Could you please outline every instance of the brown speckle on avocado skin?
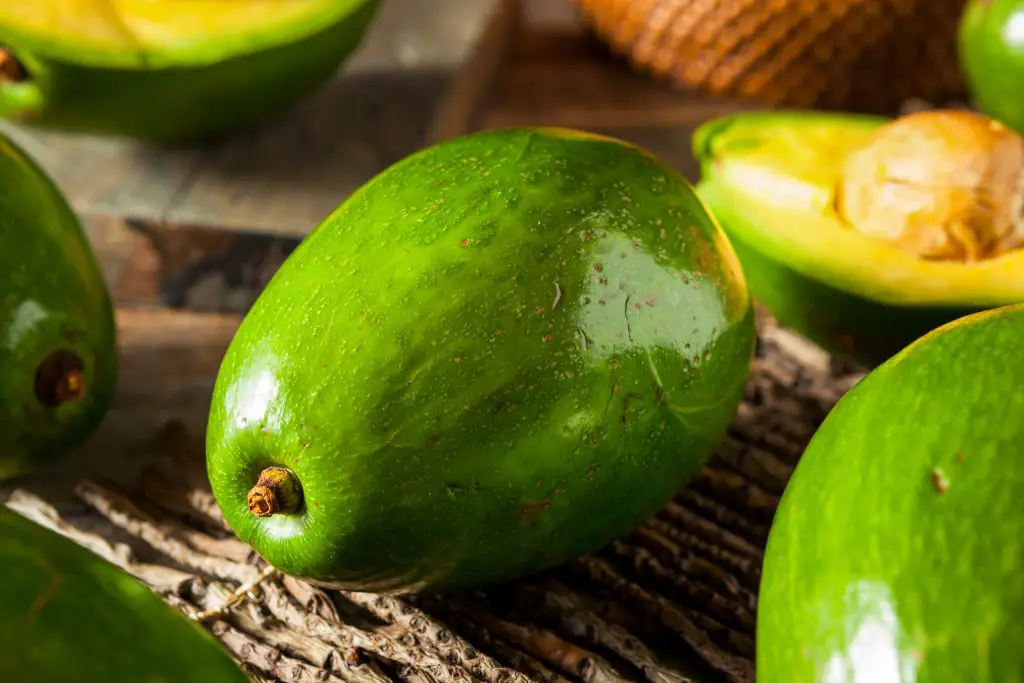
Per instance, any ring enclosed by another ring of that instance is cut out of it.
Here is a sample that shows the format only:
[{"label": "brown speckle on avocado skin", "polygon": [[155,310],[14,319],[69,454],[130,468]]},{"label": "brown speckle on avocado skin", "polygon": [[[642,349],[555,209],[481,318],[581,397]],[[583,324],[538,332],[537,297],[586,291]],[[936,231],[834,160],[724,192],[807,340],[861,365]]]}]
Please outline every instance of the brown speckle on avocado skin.
[{"label": "brown speckle on avocado skin", "polygon": [[949,487],[949,482],[939,468],[933,468],[931,472],[931,477],[933,485],[939,494],[945,494]]}]

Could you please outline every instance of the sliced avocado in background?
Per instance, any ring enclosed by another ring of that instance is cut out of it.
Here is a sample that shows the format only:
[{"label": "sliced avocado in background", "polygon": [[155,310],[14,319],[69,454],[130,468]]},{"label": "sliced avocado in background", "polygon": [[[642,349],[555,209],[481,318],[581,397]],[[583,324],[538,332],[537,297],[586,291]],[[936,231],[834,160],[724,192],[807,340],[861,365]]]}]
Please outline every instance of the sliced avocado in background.
[{"label": "sliced avocado in background", "polygon": [[1019,133],[1024,134],[1024,34],[1020,27],[1024,24],[1024,0],[969,0],[965,6],[958,30],[958,54],[961,67],[972,102],[980,109]]},{"label": "sliced avocado in background", "polygon": [[843,182],[842,169],[847,157],[869,145],[889,119],[865,115],[804,111],[745,112],[709,121],[695,132],[692,149],[701,166],[701,179],[696,191],[729,236],[747,276],[752,295],[786,325],[831,351],[841,353],[869,366],[876,365],[923,334],[962,315],[984,309],[1024,301],[1024,250],[1014,249],[1001,256],[966,263],[950,260],[927,260],[854,229],[837,211],[837,190]]},{"label": "sliced avocado in background", "polygon": [[218,371],[207,431],[207,468],[215,498],[235,532],[277,568],[289,574],[351,589],[396,592],[425,592],[485,585],[531,573],[591,551],[626,533],[664,505],[706,462],[725,434],[744,391],[755,342],[752,303],[732,249],[682,176],[654,157],[624,142],[575,131],[542,128],[488,131],[454,139],[413,154],[379,174],[341,204],[284,262],[243,320]]},{"label": "sliced avocado in background", "polygon": [[60,461],[96,429],[106,413],[116,387],[117,353],[113,304],[90,243],[78,219],[57,187],[38,165],[16,145],[0,135],[0,480],[39,471]]},{"label": "sliced avocado in background", "polygon": [[1024,683],[1024,460],[1024,365],[1019,359],[1024,340],[1024,306],[1016,305],[970,315],[929,333],[873,371],[838,402],[809,443],[782,497],[767,542],[758,604],[756,665],[758,683],[852,683],[893,681],[923,683]]},{"label": "sliced avocado in background", "polygon": [[0,506],[0,563],[4,567],[0,590],[0,643],[4,644],[0,665],[0,680],[22,683],[246,683],[250,680],[209,633],[167,604],[140,581],[80,545],[24,517],[5,506]]},{"label": "sliced avocado in background", "polygon": [[26,124],[77,132],[166,141],[199,138],[250,127],[285,109],[328,80],[360,43],[377,12],[379,0],[160,0],[39,0],[0,4],[0,44],[17,63],[0,71],[0,115]]}]

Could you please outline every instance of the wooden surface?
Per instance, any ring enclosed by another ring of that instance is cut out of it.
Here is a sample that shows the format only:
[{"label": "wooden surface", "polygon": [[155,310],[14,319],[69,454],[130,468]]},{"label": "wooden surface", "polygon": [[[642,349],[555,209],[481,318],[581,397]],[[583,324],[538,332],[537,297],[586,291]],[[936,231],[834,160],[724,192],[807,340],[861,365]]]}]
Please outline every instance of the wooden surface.
[{"label": "wooden surface", "polygon": [[302,236],[307,233],[349,193],[383,168],[425,144],[455,77],[478,48],[483,29],[502,0],[387,0],[363,45],[332,82],[288,112],[257,130],[198,146],[168,147],[34,130],[0,122],[0,130],[12,136],[42,163],[84,217],[111,216],[171,226],[190,226]]}]

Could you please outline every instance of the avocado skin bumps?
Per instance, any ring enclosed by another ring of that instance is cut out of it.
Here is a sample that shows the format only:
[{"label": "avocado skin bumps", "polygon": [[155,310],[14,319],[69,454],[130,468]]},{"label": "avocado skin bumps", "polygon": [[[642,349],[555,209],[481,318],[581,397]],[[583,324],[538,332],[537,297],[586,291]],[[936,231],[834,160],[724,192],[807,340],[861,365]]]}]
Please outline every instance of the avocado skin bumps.
[{"label": "avocado skin bumps", "polygon": [[40,471],[62,460],[96,430],[108,408],[117,383],[117,354],[113,306],[89,240],[65,198],[40,166],[18,147],[0,135],[0,373],[0,480]]},{"label": "avocado skin bumps", "polygon": [[1024,392],[1024,367],[1017,358],[1024,339],[1024,305],[1014,305],[967,316],[927,334],[868,375],[834,407],[806,449],[784,493],[767,544],[759,599],[757,631],[757,679],[759,683],[859,683],[863,681],[914,681],[918,683],[1021,683],[1024,679],[1024,506],[1019,495],[1024,488]]},{"label": "avocado skin bumps", "polygon": [[0,587],[0,639],[5,653],[0,659],[0,680],[22,683],[141,683],[247,683],[248,679],[216,640],[201,627],[165,603],[143,583],[78,544],[0,505],[0,560],[6,568]]},{"label": "avocado skin bumps", "polygon": [[755,343],[752,305],[732,248],[684,179],[645,151],[616,140],[570,130],[537,128],[485,131],[441,143],[402,160],[360,188],[304,240],[274,276],[240,326],[217,377],[207,432],[207,469],[216,499],[235,532],[282,572],[335,586],[382,592],[422,592],[482,585],[528,574],[593,550],[628,531],[657,510],[702,467],[722,438],[742,396]]}]

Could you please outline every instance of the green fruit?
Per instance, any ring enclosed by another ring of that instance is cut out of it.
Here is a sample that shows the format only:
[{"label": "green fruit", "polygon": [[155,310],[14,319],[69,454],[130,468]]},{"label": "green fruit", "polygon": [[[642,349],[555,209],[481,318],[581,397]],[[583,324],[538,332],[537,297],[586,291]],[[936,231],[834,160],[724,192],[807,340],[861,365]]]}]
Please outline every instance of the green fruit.
[{"label": "green fruit", "polygon": [[1017,360],[1024,341],[1024,305],[970,315],[930,333],[869,374],[836,405],[806,449],[781,500],[766,548],[757,622],[757,683],[962,683],[1021,683],[1024,679],[1024,510],[1020,496],[1024,488],[1024,365]]},{"label": "green fruit", "polygon": [[115,325],[112,302],[90,244],[76,215],[46,173],[18,147],[0,136],[0,346],[0,480],[40,470],[62,459],[96,429],[106,412],[115,389],[117,369]]},{"label": "green fruit", "polygon": [[22,683],[208,683],[247,683],[247,679],[219,643],[198,625],[173,609],[141,582],[78,544],[0,505],[0,561],[5,569],[0,586],[0,640],[3,644],[3,655],[0,659],[0,680]]},{"label": "green fruit", "polygon": [[148,0],[125,0],[112,7],[108,0],[37,0],[33,3],[13,2],[0,4],[0,43],[18,63],[9,67],[6,83],[0,66],[0,116],[42,127],[78,132],[164,141],[199,138],[256,125],[291,106],[328,80],[359,44],[376,13],[380,0],[249,0],[242,4],[220,0],[191,0],[155,3]]},{"label": "green fruit", "polygon": [[970,0],[965,6],[958,31],[958,54],[961,67],[973,103],[983,111],[1020,133],[1024,134],[1024,74],[1024,33],[1020,29],[1024,19],[1024,3],[1020,0]]},{"label": "green fruit", "polygon": [[430,591],[486,584],[534,572],[601,546],[653,514],[703,465],[724,435],[744,389],[755,340],[751,301],[730,246],[683,178],[644,151],[616,140],[566,130],[541,128],[482,132],[443,143],[407,157],[367,183],[312,232],[281,267],[242,323],[223,361],[215,388],[207,437],[208,471],[216,499],[239,536],[285,573],[354,589],[393,592]]},{"label": "green fruit", "polygon": [[837,113],[784,111],[744,113],[712,120],[696,130],[692,146],[703,176],[696,190],[732,240],[754,297],[786,325],[827,349],[873,367],[925,333],[963,315],[993,307],[1024,301],[1024,252],[1019,211],[1016,207],[1024,147],[1017,135],[974,113],[947,111],[923,112],[893,120],[869,116]]}]

